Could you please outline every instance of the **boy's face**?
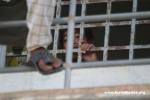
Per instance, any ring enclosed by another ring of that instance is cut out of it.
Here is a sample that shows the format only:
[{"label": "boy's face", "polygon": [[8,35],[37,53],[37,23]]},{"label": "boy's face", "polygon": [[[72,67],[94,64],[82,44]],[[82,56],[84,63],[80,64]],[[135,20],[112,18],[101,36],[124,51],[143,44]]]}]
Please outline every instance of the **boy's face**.
[{"label": "boy's face", "polygon": [[[74,37],[73,48],[78,48],[79,43],[79,39],[80,37],[78,32],[75,32]],[[67,47],[67,32],[64,33],[63,42],[64,43],[63,46],[65,50]]]}]

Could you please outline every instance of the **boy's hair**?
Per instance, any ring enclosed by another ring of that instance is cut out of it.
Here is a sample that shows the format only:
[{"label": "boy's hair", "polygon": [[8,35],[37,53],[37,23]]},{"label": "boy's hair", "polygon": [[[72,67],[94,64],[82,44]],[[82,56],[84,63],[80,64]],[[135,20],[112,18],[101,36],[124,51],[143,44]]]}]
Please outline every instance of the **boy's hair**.
[{"label": "boy's hair", "polygon": [[91,29],[87,28],[85,28],[84,33],[84,38],[88,41],[86,42],[93,43],[94,39],[93,33]]},{"label": "boy's hair", "polygon": [[[87,40],[87,42],[92,43],[93,43],[94,39],[94,37],[91,29],[87,28],[84,29],[84,34],[83,38]],[[59,45],[60,49],[63,49],[64,40],[63,42],[64,33],[68,30],[66,29],[64,30],[60,30],[60,34],[59,35],[60,39],[58,40],[60,40],[60,44]],[[75,31],[76,33],[80,33],[80,29],[78,28],[76,28]]]}]

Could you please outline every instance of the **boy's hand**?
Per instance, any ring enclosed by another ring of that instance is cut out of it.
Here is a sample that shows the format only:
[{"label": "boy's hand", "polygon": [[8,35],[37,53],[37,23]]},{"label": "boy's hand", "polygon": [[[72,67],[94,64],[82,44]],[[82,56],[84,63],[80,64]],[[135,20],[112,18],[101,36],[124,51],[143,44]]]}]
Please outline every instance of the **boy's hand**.
[{"label": "boy's hand", "polygon": [[83,54],[84,53],[85,53],[95,47],[94,44],[85,42],[83,42],[80,46],[80,48]]}]

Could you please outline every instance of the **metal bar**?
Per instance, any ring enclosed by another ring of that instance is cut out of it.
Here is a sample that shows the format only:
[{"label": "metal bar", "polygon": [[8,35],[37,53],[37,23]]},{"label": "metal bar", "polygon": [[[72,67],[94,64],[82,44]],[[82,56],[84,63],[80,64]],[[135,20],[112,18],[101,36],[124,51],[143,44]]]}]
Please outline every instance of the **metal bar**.
[{"label": "metal bar", "polygon": [[[135,18],[133,19],[144,18],[150,18],[150,11],[142,11],[144,12],[129,13],[114,14],[110,14],[109,17],[107,14],[103,15],[95,15],[87,16],[81,17],[83,16],[79,17],[75,17],[75,21],[76,23],[85,22],[94,22],[101,21],[110,20],[110,21],[114,20],[118,21],[116,20],[127,20],[131,19]],[[25,26],[26,25],[26,21],[24,20],[19,20],[17,21],[0,21],[0,28],[11,27],[21,26]],[[53,22],[53,24],[67,24],[67,23],[69,19],[68,17],[63,17],[65,18],[55,18]]]},{"label": "metal bar", "polygon": [[134,49],[143,49],[150,48],[150,45],[134,45]]},{"label": "metal bar", "polygon": [[0,68],[4,68],[5,66],[6,58],[6,54],[7,46],[5,45],[0,45]]},{"label": "metal bar", "polygon": [[[72,64],[72,58],[73,46],[74,34],[75,20],[76,6],[76,0],[70,0],[69,16],[68,27],[67,42],[67,48],[66,59],[66,63],[69,65]],[[66,88],[70,88],[71,74],[71,69],[68,65],[66,69],[65,72],[65,85],[64,83],[65,87]]]},{"label": "metal bar", "polygon": [[[136,31],[135,33],[136,23],[136,19],[132,19],[131,24],[131,30],[130,41],[130,45],[129,56],[129,60],[132,60],[134,55],[134,49],[133,49],[135,36]],[[137,0],[133,0],[133,6],[132,11],[134,14],[137,10]]]},{"label": "metal bar", "polygon": [[56,18],[60,18],[61,12],[61,5],[60,5],[62,1],[63,0],[58,0],[56,7],[57,7],[56,12]]},{"label": "metal bar", "polygon": [[[107,61],[108,55],[108,47],[109,41],[110,27],[110,23],[108,22],[110,22],[107,18],[106,22],[105,31],[104,44],[103,58],[103,61]],[[111,0],[108,0],[107,5],[107,16],[110,16],[111,10]]]},{"label": "metal bar", "polygon": [[[83,39],[84,33],[85,35],[84,30],[84,24],[86,23],[82,22],[81,21],[80,27],[81,25],[80,30],[80,34],[79,45],[81,45]],[[85,1],[82,1],[82,5],[81,16],[84,17],[86,12],[86,5]],[[82,59],[82,54],[80,49],[79,47],[78,54],[78,63],[81,63]]]},{"label": "metal bar", "polygon": [[[77,4],[81,4],[82,2],[83,1],[87,4],[90,4],[93,3],[91,4],[96,3],[107,3],[108,1],[109,0],[78,0],[77,3]],[[112,0],[110,1],[114,2],[127,1],[133,1],[131,0]],[[69,3],[69,1],[64,1],[60,4],[63,5],[68,5]]]},{"label": "metal bar", "polygon": [[[53,46],[53,50],[56,50],[54,51],[58,50],[57,46],[58,42],[57,44],[58,40],[58,36],[59,38],[58,34],[59,36],[58,28],[56,28],[54,32],[54,37],[53,41],[54,39]],[[53,52],[53,54],[56,58],[57,53],[55,52]]]},{"label": "metal bar", "polygon": [[136,59],[131,61],[129,60],[116,60],[118,61],[114,60],[103,62],[104,61],[94,62],[80,63],[81,64],[75,63],[73,64],[71,68],[73,69],[77,69],[90,68],[94,68],[99,67],[97,68],[103,67],[107,67],[105,66],[110,67],[114,66],[119,67],[117,66],[121,67],[119,66],[132,65],[139,65],[146,64],[150,64],[150,59]]},{"label": "metal bar", "polygon": [[91,16],[79,17],[76,18],[76,22],[83,22],[81,21],[88,22],[102,21],[109,20],[125,20],[135,18],[150,18],[150,13],[148,10],[147,12],[143,12],[129,13],[115,14],[110,14],[109,17],[106,13],[106,15],[97,15],[93,16],[95,15]]},{"label": "metal bar", "polygon": [[[131,61],[127,60],[119,60],[103,62],[104,61],[99,62],[101,61],[97,62],[91,62],[83,63],[77,64],[79,63],[73,63],[71,67],[72,70],[77,69],[92,68],[96,68],[111,67],[119,67],[129,65],[141,65],[150,64],[150,59],[136,59]],[[15,67],[9,68],[5,67],[7,68],[0,68],[0,73],[8,73],[13,72],[11,73],[16,72],[21,72],[32,71],[36,71],[36,69],[31,67],[21,66],[19,67]]]},{"label": "metal bar", "polygon": [[[85,22],[83,27],[85,28],[96,27],[105,27],[106,23],[107,22],[102,22],[100,23],[95,23],[85,24]],[[131,25],[132,21],[122,21],[120,22],[110,22],[110,26],[118,26],[127,25]],[[136,19],[136,24],[150,24],[150,20],[141,20],[137,21]],[[59,29],[66,29],[67,27],[67,25],[61,25],[59,26],[52,26],[51,30],[52,29],[56,29],[55,28],[59,27]],[[81,26],[81,24],[79,24],[74,27],[76,28],[80,28]]]},{"label": "metal bar", "polygon": [[18,20],[14,21],[0,21],[0,28],[12,27],[25,26],[26,26],[26,21],[24,20]]},{"label": "metal bar", "polygon": [[[124,46],[110,46],[109,45],[108,50],[129,50],[130,46],[128,45]],[[146,44],[148,45],[135,45],[134,44],[133,49],[146,49],[150,48],[150,45]],[[50,50],[49,53],[54,53],[52,52],[59,53],[66,53],[66,49],[61,49],[57,50]],[[104,50],[104,47],[96,47],[93,49],[90,50],[92,51],[97,51]],[[16,55],[10,52],[9,54],[8,52],[6,56],[16,56]],[[27,55],[27,52],[24,52],[20,55],[25,56]],[[73,52],[78,52],[78,49],[73,49]]]},{"label": "metal bar", "polygon": [[[139,18],[150,18],[150,11],[145,11],[141,12],[131,13],[133,12],[129,13],[125,13],[117,14],[111,14],[108,16],[107,14],[103,15],[95,15],[87,16],[81,17],[83,16],[79,17],[76,17],[75,20],[76,23],[83,22],[94,22],[101,21],[110,20],[110,21],[114,20],[118,21],[116,20],[126,20],[134,18],[136,19]],[[60,19],[56,19],[55,18],[54,23],[61,23],[59,24],[66,23],[68,20],[68,18],[62,18]]]},{"label": "metal bar", "polygon": [[31,71],[29,72],[33,71],[36,71],[36,69],[31,67],[23,66],[18,66],[20,67],[17,66],[15,67],[10,67],[0,68],[0,73],[7,73],[20,72],[26,72]]},{"label": "metal bar", "polygon": [[[58,45],[57,41],[58,43],[59,31],[59,24],[56,24],[56,28],[53,30],[55,30],[54,33],[54,39],[53,46],[53,50],[56,50],[56,52],[58,48],[57,44]],[[56,7],[56,18],[60,18],[61,9],[60,2],[61,4],[61,0],[58,0]],[[53,54],[56,58],[57,53],[55,52],[53,52]]]},{"label": "metal bar", "polygon": [[[108,50],[129,50],[130,48],[130,46],[128,45],[126,46],[108,46]],[[150,45],[135,45],[134,44],[133,49],[146,49],[150,48]],[[97,51],[104,50],[104,47],[96,47],[93,49],[90,50],[92,51]],[[51,52],[64,53],[67,51],[64,49],[56,51],[49,51]],[[73,49],[73,52],[78,52],[78,49]]]}]

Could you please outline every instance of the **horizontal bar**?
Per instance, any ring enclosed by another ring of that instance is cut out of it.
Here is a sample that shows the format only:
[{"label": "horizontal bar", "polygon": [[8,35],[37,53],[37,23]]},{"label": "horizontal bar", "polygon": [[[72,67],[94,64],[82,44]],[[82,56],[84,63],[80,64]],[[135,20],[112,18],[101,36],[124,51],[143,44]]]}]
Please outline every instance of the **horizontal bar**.
[{"label": "horizontal bar", "polygon": [[150,45],[148,44],[146,45],[135,45],[134,44],[133,49],[146,49],[150,48]]},{"label": "horizontal bar", "polygon": [[[150,11],[145,11],[147,12],[141,12],[131,13],[133,12],[129,13],[114,14],[106,15],[108,14],[102,15],[95,15],[80,17],[75,17],[75,19],[76,23],[83,22],[95,22],[109,20],[117,20],[115,21],[120,20],[128,20],[134,18],[150,18]],[[22,20],[18,21],[20,20],[16,21],[0,21],[0,28],[9,27],[21,26],[25,25],[24,26],[26,25],[26,21]],[[67,24],[67,23],[69,19],[68,17],[63,17],[65,18],[58,18],[54,19],[53,24]]]},{"label": "horizontal bar", "polygon": [[97,68],[103,67],[107,67],[105,66],[110,67],[112,67],[117,66],[115,67],[120,66],[135,65],[137,65],[150,64],[150,59],[136,59],[132,60],[118,60],[104,61],[106,62],[102,61],[93,62],[81,63],[72,63],[74,64],[70,67],[73,69],[77,69],[88,68],[94,68],[99,67]]},{"label": "horizontal bar", "polygon": [[[130,48],[130,46],[128,45],[124,45],[126,46],[110,46],[109,45],[108,50],[129,50]],[[150,48],[150,44],[148,45],[135,45],[134,44],[133,49],[146,49]],[[58,50],[52,50],[48,51],[51,53],[55,52],[56,53],[64,53],[67,51],[64,49],[60,49]],[[102,47],[96,47],[90,50],[91,51],[100,51],[101,50],[102,51],[106,48]],[[73,49],[73,52],[78,52],[79,49]]]},{"label": "horizontal bar", "polygon": [[8,73],[13,72],[11,73],[16,72],[26,72],[31,71],[35,71],[37,70],[33,67],[34,68],[26,66],[19,65],[17,66],[11,67],[7,67],[7,66],[4,68],[0,68],[0,73]]},{"label": "horizontal bar", "polygon": [[[76,23],[83,22],[95,22],[99,21],[114,20],[125,20],[135,18],[133,19],[138,18],[150,18],[150,11],[144,11],[146,12],[141,12],[131,13],[133,12],[129,13],[124,13],[118,14],[114,14],[106,15],[108,14],[102,15],[95,15],[80,17],[75,17],[75,21]],[[61,18],[59,19],[60,18],[56,19],[55,18],[54,23],[65,24],[67,21],[68,23],[68,18]]]},{"label": "horizontal bar", "polygon": [[[70,65],[71,69],[78,69],[91,68],[95,68],[110,67],[114,67],[132,65],[141,65],[150,64],[150,59],[136,59],[134,60],[130,60],[132,61],[126,60],[119,60],[115,61],[117,60],[113,61],[114,60],[103,62],[101,61],[97,62],[99,61],[95,62],[91,62],[83,63],[77,64],[79,63],[72,63],[74,64]],[[31,71],[35,71],[37,70],[33,67],[34,68],[26,66],[25,66],[19,65],[21,66],[12,67],[0,68],[0,73],[8,73],[13,72],[11,73],[16,72],[26,72]],[[65,63],[64,66],[66,66]]]},{"label": "horizontal bar", "polygon": [[[80,0],[77,0],[77,4],[82,4],[82,2],[85,2],[87,4],[100,3],[107,3],[109,1],[107,0],[82,0],[84,1]],[[111,2],[116,2],[129,1],[133,1],[131,0],[111,0]],[[61,5],[68,5],[69,3],[69,1],[63,1],[62,0]]]},{"label": "horizontal bar", "polygon": [[0,21],[0,28],[12,27],[25,26],[26,26],[26,21],[24,20],[18,20],[14,21]]},{"label": "horizontal bar", "polygon": [[[83,26],[84,28],[97,27],[105,27],[106,23],[107,22],[101,22],[97,23],[92,23],[86,24],[86,22]],[[120,26],[127,25],[131,25],[131,21],[125,21],[117,22],[119,21],[115,22],[111,22],[109,23],[111,27],[112,26]],[[150,20],[141,20],[137,21],[136,19],[136,23],[137,25],[140,24],[150,24]],[[61,25],[57,26],[52,26],[51,29],[56,29],[54,28],[63,29],[67,29],[68,25]],[[81,24],[78,24],[74,27],[76,28],[80,28],[81,26]]]},{"label": "horizontal bar", "polygon": [[[110,46],[109,45],[108,50],[127,50],[131,47],[128,45],[124,46]],[[133,48],[136,49],[146,49],[150,48],[150,45],[146,44],[148,45],[134,45]],[[49,50],[49,53],[66,53],[66,50],[64,49],[60,49],[56,50]],[[96,47],[90,51],[99,51],[102,50],[100,51],[104,50],[104,47]],[[8,55],[6,56],[17,56],[19,55],[16,55],[11,52],[6,54]],[[24,52],[20,55],[19,56],[26,56],[27,54],[26,50],[25,52]],[[78,52],[78,49],[73,49],[73,52]]]}]

